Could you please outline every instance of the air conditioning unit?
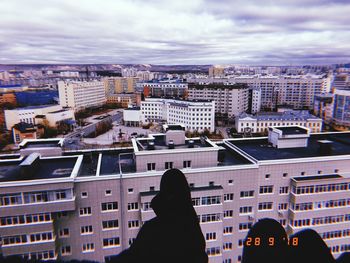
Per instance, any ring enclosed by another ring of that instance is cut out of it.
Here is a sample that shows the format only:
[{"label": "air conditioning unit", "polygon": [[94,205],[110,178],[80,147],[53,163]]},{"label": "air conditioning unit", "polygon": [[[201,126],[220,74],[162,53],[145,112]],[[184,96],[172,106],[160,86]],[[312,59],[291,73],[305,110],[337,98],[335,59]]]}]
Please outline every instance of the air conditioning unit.
[{"label": "air conditioning unit", "polygon": [[251,216],[248,216],[249,221],[250,220],[254,220],[254,217],[250,215]]}]

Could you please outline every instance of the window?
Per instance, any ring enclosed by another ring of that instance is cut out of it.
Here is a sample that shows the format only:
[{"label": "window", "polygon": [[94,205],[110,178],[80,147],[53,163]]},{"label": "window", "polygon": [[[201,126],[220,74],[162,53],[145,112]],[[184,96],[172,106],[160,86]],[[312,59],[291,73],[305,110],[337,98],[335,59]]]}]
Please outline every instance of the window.
[{"label": "window", "polygon": [[265,179],[269,179],[271,175],[272,174],[266,174],[265,177]]},{"label": "window", "polygon": [[245,214],[252,213],[252,206],[243,206],[245,207],[240,207],[239,209],[239,213],[241,214]]},{"label": "window", "polygon": [[224,211],[223,217],[226,218],[233,217],[233,210],[228,210]]},{"label": "window", "polygon": [[81,194],[81,198],[87,198],[88,197],[88,193],[86,192],[82,192]]},{"label": "window", "polygon": [[102,211],[111,211],[118,210],[118,203],[116,202],[105,202],[107,203],[102,203],[101,205]]},{"label": "window", "polygon": [[138,203],[136,202],[132,203],[128,203],[128,211],[134,210],[138,210],[139,208]]},{"label": "window", "polygon": [[225,242],[223,245],[223,250],[232,250],[232,243],[230,242]]},{"label": "window", "polygon": [[165,169],[172,169],[173,167],[173,162],[165,162]]},{"label": "window", "polygon": [[191,161],[189,160],[187,161],[183,161],[183,168],[190,168],[191,166]]},{"label": "window", "polygon": [[215,247],[211,248],[207,248],[206,252],[209,257],[212,256],[220,255],[221,254],[220,247]]},{"label": "window", "polygon": [[288,208],[288,203],[279,203],[278,205],[278,209],[279,211],[283,210],[287,210]]},{"label": "window", "polygon": [[132,221],[128,221],[128,228],[138,228],[139,226],[139,221],[137,220],[130,220]]},{"label": "window", "polygon": [[211,233],[206,233],[206,239],[207,241],[211,241],[216,240],[216,232],[209,232]]},{"label": "window", "polygon": [[156,166],[156,164],[154,163],[147,163],[147,171],[154,171]]},{"label": "window", "polygon": [[79,212],[80,216],[87,216],[91,215],[91,207],[82,207],[84,208],[80,208]]},{"label": "window", "polygon": [[260,186],[259,193],[260,194],[268,194],[273,193],[273,185],[268,185],[266,186]]},{"label": "window", "polygon": [[221,221],[221,216],[218,212],[218,214],[205,214],[200,216],[201,222],[204,223],[212,222]]},{"label": "window", "polygon": [[243,231],[248,230],[252,227],[252,223],[248,222],[250,223],[240,223],[239,226],[239,230]]},{"label": "window", "polygon": [[103,230],[105,230],[117,228],[119,227],[118,222],[118,220],[116,219],[114,220],[112,220],[102,221],[102,226]]},{"label": "window", "polygon": [[288,175],[288,173],[283,173],[283,177],[287,177]]},{"label": "window", "polygon": [[112,195],[112,191],[110,190],[106,190],[105,193],[106,196]]},{"label": "window", "polygon": [[103,239],[103,247],[112,247],[119,246],[120,244],[120,238],[118,237],[113,237],[111,238],[107,238]]},{"label": "window", "polygon": [[224,227],[223,232],[223,234],[232,234],[233,232],[233,227],[229,226],[230,227]]},{"label": "window", "polygon": [[59,237],[68,237],[69,235],[69,229],[67,228],[63,228],[65,229],[60,229],[59,232]]},{"label": "window", "polygon": [[234,180],[233,182],[233,180],[228,180],[228,184],[231,185],[233,185]]},{"label": "window", "polygon": [[52,232],[44,232],[46,233],[41,233],[31,234],[30,237],[30,242],[39,242],[48,240],[52,240],[53,237]]},{"label": "window", "polygon": [[263,202],[258,204],[258,209],[259,211],[266,210],[272,210],[272,207],[273,203],[271,202]]},{"label": "window", "polygon": [[224,194],[224,202],[231,201],[233,200],[234,196],[234,194],[232,193],[227,193],[229,194]]},{"label": "window", "polygon": [[287,186],[283,186],[285,187],[280,187],[279,190],[279,194],[288,194],[289,190],[289,187]]},{"label": "window", "polygon": [[254,190],[249,190],[251,191],[241,191],[240,194],[240,198],[247,198],[254,197]]},{"label": "window", "polygon": [[93,252],[95,250],[94,243],[87,243],[83,244],[83,246],[82,251],[85,252]]},{"label": "window", "polygon": [[71,253],[71,246],[68,245],[66,246],[61,247],[61,255],[63,256],[72,254]]},{"label": "window", "polygon": [[301,175],[305,175],[305,172],[301,172]]},{"label": "window", "polygon": [[128,193],[133,193],[133,188],[128,188]]},{"label": "window", "polygon": [[81,226],[81,231],[80,231],[82,235],[85,234],[91,234],[93,231],[92,225],[88,225],[86,226]]}]

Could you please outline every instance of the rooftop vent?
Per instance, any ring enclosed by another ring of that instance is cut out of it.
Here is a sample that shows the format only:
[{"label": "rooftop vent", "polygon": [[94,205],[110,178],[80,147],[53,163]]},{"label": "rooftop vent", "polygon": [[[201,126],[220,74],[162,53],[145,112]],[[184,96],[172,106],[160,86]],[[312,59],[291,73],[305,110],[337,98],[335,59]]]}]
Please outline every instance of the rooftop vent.
[{"label": "rooftop vent", "polygon": [[148,144],[147,149],[150,150],[155,150],[155,145],[154,141],[149,141]]},{"label": "rooftop vent", "polygon": [[175,144],[174,144],[173,140],[169,140],[168,144],[168,148],[170,149],[174,149],[175,148]]},{"label": "rooftop vent", "polygon": [[194,140],[190,139],[192,140],[189,140],[188,145],[189,148],[194,148]]},{"label": "rooftop vent", "polygon": [[320,155],[331,155],[332,153],[332,148],[333,142],[328,140],[318,140],[319,145],[319,149],[318,150]]}]

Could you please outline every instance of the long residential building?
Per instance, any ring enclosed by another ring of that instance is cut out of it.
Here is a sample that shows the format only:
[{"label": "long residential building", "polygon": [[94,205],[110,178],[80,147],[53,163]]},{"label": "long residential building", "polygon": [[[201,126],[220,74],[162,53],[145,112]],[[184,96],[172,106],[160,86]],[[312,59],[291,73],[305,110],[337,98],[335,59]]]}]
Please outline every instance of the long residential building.
[{"label": "long residential building", "polygon": [[169,99],[151,98],[147,98],[143,101],[141,101],[141,119],[142,123],[159,122],[157,123],[166,122],[169,124],[180,124],[184,125],[186,130],[193,132],[194,131],[202,132],[206,130],[213,132],[215,128],[215,101],[205,100],[179,100]]},{"label": "long residential building", "polygon": [[225,84],[221,83],[203,84],[189,83],[188,90],[188,98],[193,100],[196,99],[212,100],[215,101],[215,111],[219,113],[227,113],[229,117],[236,116],[248,110],[249,102],[249,90],[247,85],[235,84]]},{"label": "long residential building", "polygon": [[4,112],[6,127],[10,131],[14,125],[22,122],[35,125],[38,124],[46,124],[52,127],[56,127],[60,122],[67,122],[67,124],[73,124],[75,120],[74,111],[70,109],[63,108],[59,105],[43,105],[39,106],[32,106],[17,108],[10,110],[5,110]]},{"label": "long residential building", "polygon": [[186,99],[188,94],[187,95],[188,84],[183,82],[175,81],[169,81],[167,82],[163,81],[160,81],[156,82],[147,82],[141,83],[139,84],[143,92],[145,97],[154,97],[171,98],[175,98],[180,99],[178,98]]},{"label": "long residential building", "polygon": [[224,140],[216,143],[204,138],[186,138],[183,130],[169,130],[164,134],[153,134],[146,138],[132,139],[132,147],[121,149],[75,151],[65,152],[60,156],[46,157],[45,153],[51,154],[59,148],[56,142],[43,140],[21,143],[22,156],[0,156],[0,224],[1,250],[4,256],[17,255],[32,259],[89,260],[104,262],[109,256],[117,254],[128,247],[137,235],[143,223],[155,215],[149,204],[159,190],[161,176],[167,169],[178,168],[184,172],[190,185],[193,204],[197,213],[206,243],[206,249],[210,263],[241,262],[243,243],[251,226],[260,219],[268,217],[278,220],[290,235],[309,227],[320,234],[336,257],[350,249],[350,165],[349,132],[309,134],[309,129],[301,127],[277,127],[270,128],[268,137]]},{"label": "long residential building", "polygon": [[279,126],[281,127],[298,126],[302,126],[308,128],[312,132],[321,132],[323,120],[311,114],[307,111],[286,111],[282,112],[269,112],[261,113],[254,115],[244,113],[237,117],[236,116],[235,127],[238,133],[267,133],[270,126],[271,127]]},{"label": "long residential building", "polygon": [[86,108],[97,107],[103,105],[106,101],[105,87],[103,82],[99,81],[58,81],[59,100],[62,107],[69,107],[77,111],[82,110]]},{"label": "long residential building", "polygon": [[236,83],[245,83],[251,88],[259,89],[261,93],[261,109],[273,110],[276,109],[278,105],[288,105],[293,106],[294,109],[313,109],[314,97],[320,94],[330,92],[330,78],[322,75],[312,76],[304,75],[306,76],[280,76],[276,77],[272,76],[237,77],[233,79]]}]

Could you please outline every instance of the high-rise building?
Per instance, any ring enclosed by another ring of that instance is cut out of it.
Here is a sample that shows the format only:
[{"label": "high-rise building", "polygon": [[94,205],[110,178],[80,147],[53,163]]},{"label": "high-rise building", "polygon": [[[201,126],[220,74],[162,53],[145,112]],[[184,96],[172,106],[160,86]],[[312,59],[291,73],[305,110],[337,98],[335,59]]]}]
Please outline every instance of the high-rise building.
[{"label": "high-rise building", "polygon": [[251,226],[260,219],[268,217],[279,221],[289,235],[309,227],[318,232],[336,257],[349,250],[350,226],[350,166],[349,132],[310,134],[308,129],[301,127],[288,127],[270,128],[268,137],[223,140],[215,143],[205,138],[185,138],[183,129],[178,129],[176,125],[164,134],[155,134],[145,138],[132,139],[133,147],[128,149],[70,151],[58,156],[46,157],[45,153],[59,152],[57,141],[29,141],[21,144],[21,152],[32,153],[28,156],[0,157],[0,235],[2,242],[1,249],[3,256],[18,255],[31,259],[92,260],[102,262],[111,255],[117,254],[128,247],[137,235],[143,223],[155,216],[149,203],[159,190],[161,176],[167,169],[176,168],[183,170],[190,186],[192,199],[206,243],[206,248],[210,263],[237,262],[241,259],[243,243]]},{"label": "high-rise building", "polygon": [[224,67],[219,65],[217,65],[209,67],[209,77],[222,77],[224,76],[224,72],[225,68]]},{"label": "high-rise building", "polygon": [[149,97],[170,98],[183,98],[183,99],[187,98],[187,94],[188,84],[183,82],[177,81],[171,81],[173,82],[167,81],[168,82],[161,81],[163,82],[157,81],[159,82],[147,82],[141,83],[141,88],[145,97]]},{"label": "high-rise building", "polygon": [[62,107],[69,107],[77,111],[87,108],[93,107],[97,107],[103,105],[106,101],[105,87],[103,82],[99,81],[68,81],[66,82],[62,81],[58,81],[59,100]]},{"label": "high-rise building", "polygon": [[188,83],[188,98],[192,100],[198,99],[203,100],[211,100],[215,101],[215,111],[218,113],[227,113],[229,117],[236,116],[248,110],[249,102],[249,90],[247,84],[226,84],[220,83],[206,84],[202,84]]},{"label": "high-rise building", "polygon": [[333,112],[333,125],[334,125],[336,129],[345,130],[349,129],[350,125],[350,88],[336,88],[332,91],[334,91],[334,95],[333,104],[334,105]]},{"label": "high-rise building", "polygon": [[315,96],[314,103],[313,113],[318,117],[322,118],[325,124],[329,124],[332,122],[333,114],[333,97],[334,95],[330,93],[326,94],[323,94]]}]

